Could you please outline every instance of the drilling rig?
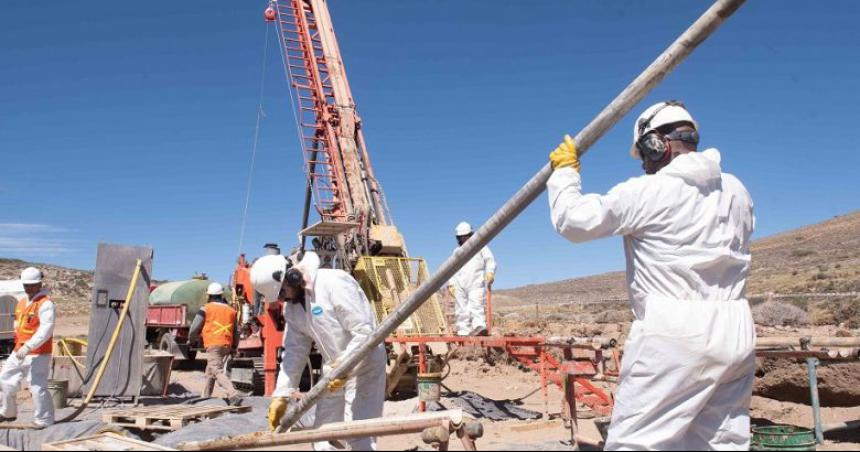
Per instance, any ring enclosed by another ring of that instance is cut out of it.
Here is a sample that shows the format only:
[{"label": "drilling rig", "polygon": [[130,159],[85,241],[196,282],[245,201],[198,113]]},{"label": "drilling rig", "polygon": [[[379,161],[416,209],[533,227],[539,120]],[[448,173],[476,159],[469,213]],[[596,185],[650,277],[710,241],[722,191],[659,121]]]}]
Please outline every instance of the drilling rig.
[{"label": "drilling rig", "polygon": [[[276,27],[281,60],[291,88],[291,99],[304,163],[306,190],[297,248],[303,251],[309,248],[319,254],[324,267],[343,269],[358,279],[380,322],[429,276],[425,260],[408,256],[404,239],[394,224],[380,183],[375,176],[362,130],[363,126],[348,81],[326,0],[271,0],[264,13],[265,20]],[[242,254],[231,279],[234,296],[243,311],[243,339],[231,372],[234,382],[242,386],[254,386],[259,392],[272,393],[277,375],[284,327],[282,300],[262,300],[250,283],[250,264]],[[396,333],[411,336],[446,334],[448,328],[438,300],[433,297]],[[266,246],[269,252],[281,252],[274,244]]]}]

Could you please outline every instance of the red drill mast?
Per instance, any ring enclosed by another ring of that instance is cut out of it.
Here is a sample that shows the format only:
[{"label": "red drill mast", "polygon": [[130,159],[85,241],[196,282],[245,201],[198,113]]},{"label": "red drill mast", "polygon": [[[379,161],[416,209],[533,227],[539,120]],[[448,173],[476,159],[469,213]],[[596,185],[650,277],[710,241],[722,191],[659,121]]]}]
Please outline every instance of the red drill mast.
[{"label": "red drill mast", "polygon": [[[315,248],[337,259],[334,266],[350,270],[359,256],[383,254],[404,255],[402,241],[393,229],[380,184],[375,177],[369,158],[354,100],[351,92],[325,0],[271,0],[265,18],[276,23],[284,66],[289,77],[308,183],[304,218],[301,232],[303,245],[305,236],[316,237]],[[309,227],[311,197],[320,221]],[[391,238],[401,241],[400,246],[389,246]]]}]

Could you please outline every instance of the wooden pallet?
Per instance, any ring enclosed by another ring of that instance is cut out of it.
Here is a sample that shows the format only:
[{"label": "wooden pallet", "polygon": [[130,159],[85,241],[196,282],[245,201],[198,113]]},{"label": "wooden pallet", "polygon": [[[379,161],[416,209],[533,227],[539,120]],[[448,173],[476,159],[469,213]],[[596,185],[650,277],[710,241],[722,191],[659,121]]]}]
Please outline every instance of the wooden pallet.
[{"label": "wooden pallet", "polygon": [[146,442],[135,440],[113,433],[103,433],[97,435],[89,436],[76,439],[42,444],[42,450],[47,451],[176,451],[173,449]]},{"label": "wooden pallet", "polygon": [[224,407],[202,406],[159,406],[130,409],[114,410],[104,413],[102,419],[105,423],[126,428],[133,428],[141,430],[151,430],[170,431],[177,430],[191,423],[207,420],[229,413],[241,413],[250,411],[252,407]]}]

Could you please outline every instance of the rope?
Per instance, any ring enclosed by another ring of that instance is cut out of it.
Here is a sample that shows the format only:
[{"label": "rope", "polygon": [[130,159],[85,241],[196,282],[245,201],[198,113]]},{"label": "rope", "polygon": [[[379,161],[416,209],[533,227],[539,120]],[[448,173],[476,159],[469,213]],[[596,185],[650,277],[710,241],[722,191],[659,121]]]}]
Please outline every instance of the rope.
[{"label": "rope", "polygon": [[261,122],[265,115],[263,107],[263,100],[265,84],[268,49],[269,37],[269,27],[266,23],[264,37],[264,45],[260,83],[258,104],[256,116],[256,122],[254,130],[249,169],[246,188],[246,192],[242,217],[237,255],[241,255],[243,247],[246,229],[247,217],[252,188],[253,176],[259,140],[259,134]]}]

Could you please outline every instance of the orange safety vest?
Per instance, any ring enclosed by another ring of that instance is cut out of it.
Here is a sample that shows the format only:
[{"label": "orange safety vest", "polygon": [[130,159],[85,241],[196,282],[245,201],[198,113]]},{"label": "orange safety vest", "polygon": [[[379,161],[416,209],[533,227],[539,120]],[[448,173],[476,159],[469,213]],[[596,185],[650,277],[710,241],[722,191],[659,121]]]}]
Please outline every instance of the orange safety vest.
[{"label": "orange safety vest", "polygon": [[[16,307],[15,350],[19,350],[23,345],[34,336],[40,325],[39,312],[42,304],[50,300],[47,295],[43,295],[35,299],[28,307],[27,302],[27,298],[20,299]],[[52,354],[53,346],[53,338],[50,337],[40,346],[29,353],[29,355],[41,355]]]},{"label": "orange safety vest", "polygon": [[214,346],[223,346],[232,347],[233,341],[234,330],[237,317],[237,311],[225,304],[217,302],[211,302],[206,305],[205,314],[205,321],[202,333],[204,347],[207,348]]}]

